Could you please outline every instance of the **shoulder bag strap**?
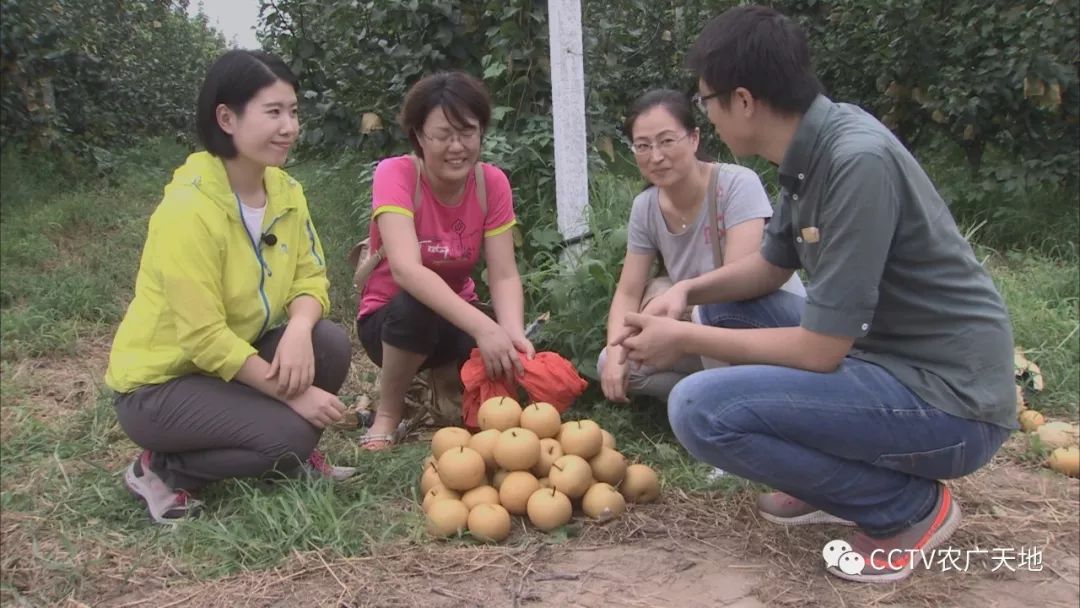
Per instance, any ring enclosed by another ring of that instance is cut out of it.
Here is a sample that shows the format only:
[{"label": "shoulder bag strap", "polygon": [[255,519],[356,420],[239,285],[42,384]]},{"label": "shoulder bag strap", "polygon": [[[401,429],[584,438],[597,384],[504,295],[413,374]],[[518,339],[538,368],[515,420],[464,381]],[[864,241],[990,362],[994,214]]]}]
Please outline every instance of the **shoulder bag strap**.
[{"label": "shoulder bag strap", "polygon": [[477,195],[481,210],[485,218],[488,210],[486,190],[486,183],[483,165],[484,163],[478,161],[475,166],[475,179]]},{"label": "shoulder bag strap", "polygon": [[718,192],[720,165],[713,162],[711,165],[709,183],[706,196],[706,203],[708,210],[710,237],[715,268],[720,268],[723,264],[723,254],[720,243],[719,233],[720,229],[718,225]]}]

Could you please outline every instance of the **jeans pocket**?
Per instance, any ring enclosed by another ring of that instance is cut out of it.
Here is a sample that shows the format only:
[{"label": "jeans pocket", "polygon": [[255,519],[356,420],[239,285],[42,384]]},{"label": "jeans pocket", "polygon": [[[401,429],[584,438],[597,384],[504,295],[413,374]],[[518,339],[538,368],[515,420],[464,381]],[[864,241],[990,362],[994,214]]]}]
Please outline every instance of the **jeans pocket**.
[{"label": "jeans pocket", "polygon": [[963,441],[950,446],[926,451],[902,453],[891,453],[883,454],[874,460],[873,465],[879,467],[925,478],[938,480],[954,478],[966,474],[965,451],[966,445]]}]

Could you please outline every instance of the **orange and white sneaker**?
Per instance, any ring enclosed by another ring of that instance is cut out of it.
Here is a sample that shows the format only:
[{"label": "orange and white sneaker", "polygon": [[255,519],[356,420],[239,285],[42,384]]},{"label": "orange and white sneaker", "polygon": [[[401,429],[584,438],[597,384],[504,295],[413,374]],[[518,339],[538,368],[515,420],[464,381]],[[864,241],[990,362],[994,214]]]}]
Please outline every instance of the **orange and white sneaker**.
[{"label": "orange and white sneaker", "polygon": [[961,512],[947,487],[939,483],[938,499],[930,514],[918,522],[894,535],[883,538],[873,538],[861,532],[854,533],[848,541],[852,554],[845,554],[837,565],[827,567],[828,572],[842,579],[859,582],[895,582],[905,579],[921,564],[933,560],[933,550],[945,542],[957,529],[961,520]]},{"label": "orange and white sneaker", "polygon": [[759,514],[766,520],[780,525],[793,526],[819,524],[828,524],[850,526],[855,526],[853,522],[830,514],[788,494],[781,492],[771,492],[759,496],[757,502]]}]

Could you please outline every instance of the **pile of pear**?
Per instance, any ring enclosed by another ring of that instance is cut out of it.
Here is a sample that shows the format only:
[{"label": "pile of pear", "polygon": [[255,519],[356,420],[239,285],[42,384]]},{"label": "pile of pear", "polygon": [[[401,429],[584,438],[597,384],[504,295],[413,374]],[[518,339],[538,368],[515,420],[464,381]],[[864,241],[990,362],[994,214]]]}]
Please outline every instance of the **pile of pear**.
[{"label": "pile of pear", "polygon": [[558,410],[549,403],[536,402],[523,407],[511,397],[496,397],[483,402],[478,412],[479,431],[474,434],[462,427],[445,427],[436,432],[431,441],[432,454],[424,462],[420,487],[428,531],[435,537],[455,536],[467,531],[472,537],[487,542],[499,542],[509,537],[513,516],[520,516],[541,531],[552,531],[570,522],[576,509],[592,520],[605,522],[625,514],[628,503],[649,503],[660,495],[659,475],[646,464],[632,464],[617,450],[614,436],[590,419],[563,421]]},{"label": "pile of pear", "polygon": [[1014,357],[1017,382],[1016,387],[1016,400],[1018,420],[1021,430],[1036,440],[1038,446],[1048,451],[1044,465],[1061,474],[1072,477],[1080,477],[1080,427],[1075,423],[1060,421],[1048,421],[1042,413],[1028,407],[1025,388],[1035,392],[1043,391],[1044,386],[1041,371],[1037,365],[1026,358],[1021,349],[1017,348]]}]

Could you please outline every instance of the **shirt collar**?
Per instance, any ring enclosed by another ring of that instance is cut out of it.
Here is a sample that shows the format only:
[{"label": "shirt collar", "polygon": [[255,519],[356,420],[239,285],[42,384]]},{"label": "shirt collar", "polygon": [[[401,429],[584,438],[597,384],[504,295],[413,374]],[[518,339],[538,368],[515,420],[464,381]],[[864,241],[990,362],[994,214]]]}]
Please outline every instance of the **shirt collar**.
[{"label": "shirt collar", "polygon": [[835,106],[833,102],[823,95],[818,95],[802,118],[789,147],[779,167],[779,181],[781,186],[792,193],[798,193],[808,174],[812,152],[826,123],[827,118]]}]

